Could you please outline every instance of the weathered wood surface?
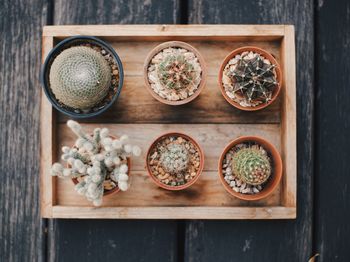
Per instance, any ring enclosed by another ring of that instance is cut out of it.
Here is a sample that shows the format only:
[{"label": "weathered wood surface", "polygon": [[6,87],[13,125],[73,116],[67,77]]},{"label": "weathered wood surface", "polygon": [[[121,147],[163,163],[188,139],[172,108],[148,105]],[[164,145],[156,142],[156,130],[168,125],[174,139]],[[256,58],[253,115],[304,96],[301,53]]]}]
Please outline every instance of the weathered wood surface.
[{"label": "weathered wood surface", "polygon": [[[350,48],[350,2],[346,0],[338,1],[324,1],[318,0],[316,4],[317,15],[316,34],[316,51],[315,55],[316,75],[316,108],[315,129],[317,133],[315,140],[315,225],[315,251],[320,254],[318,261],[324,262],[333,261],[350,261],[349,241],[350,231],[350,200],[349,195],[350,184],[349,173],[350,141],[349,137],[350,131],[350,90],[349,86],[350,80],[350,66],[349,62]],[[336,75],[340,77],[332,77]]]},{"label": "weathered wood surface", "polygon": [[0,29],[1,33],[0,42],[0,124],[1,133],[0,138],[1,149],[0,154],[0,261],[45,261],[45,234],[44,229],[45,221],[40,218],[39,201],[39,151],[40,145],[38,127],[39,129],[39,109],[40,87],[38,79],[38,74],[41,64],[41,28],[46,22],[48,5],[46,1],[32,0],[29,5],[24,1],[9,1],[5,0],[0,2]]},{"label": "weathered wood surface", "polygon": [[[315,248],[314,252],[320,252],[319,261],[347,261],[349,256],[348,241],[349,229],[348,225],[347,174],[349,120],[348,86],[349,76],[346,56],[348,52],[349,32],[349,4],[347,0],[335,1],[312,0],[254,1],[213,1],[193,0],[186,11],[186,1],[181,5],[176,1],[62,1],[50,2],[34,0],[26,1],[13,1],[5,0],[0,2],[0,28],[2,35],[0,43],[1,72],[0,77],[0,115],[1,135],[0,174],[2,182],[0,188],[0,234],[1,242],[0,247],[1,261],[97,261],[115,261],[116,257],[126,261],[306,261],[312,253],[312,242]],[[47,21],[53,21],[53,17],[46,14],[55,12],[55,24],[136,23],[290,23],[295,24],[297,33],[298,129],[298,219],[294,221],[232,221],[209,222],[195,221],[188,223],[168,221],[58,220],[49,223],[48,232],[50,236],[45,243],[44,222],[39,219],[38,195],[39,145],[39,91],[38,75],[40,60],[41,26]],[[316,132],[315,191],[315,239],[312,239],[312,197],[313,157],[311,148],[314,130]],[[316,82],[317,86],[316,115],[316,129],[312,129],[314,44],[316,48]],[[185,7],[184,11],[179,13],[179,6]],[[314,16],[316,20],[316,30],[314,35]],[[186,247],[183,251],[185,238]]]},{"label": "weathered wood surface", "polygon": [[[131,169],[131,181],[132,185],[127,193],[119,193],[105,198],[102,206],[111,207],[158,207],[175,206],[229,207],[258,206],[265,207],[282,205],[281,198],[283,188],[280,186],[272,195],[265,199],[252,203],[233,198],[226,192],[219,179],[217,173],[218,159],[223,149],[233,138],[248,134],[262,137],[274,144],[280,152],[281,145],[279,125],[274,124],[248,125],[240,124],[232,125],[222,124],[218,125],[208,124],[188,125],[184,124],[168,125],[148,124],[142,125],[142,133],[139,124],[122,124],[114,125],[106,125],[112,133],[119,136],[126,133],[133,139],[134,143],[139,145],[143,151],[143,155],[138,158],[133,158]],[[172,192],[162,189],[155,185],[145,170],[145,155],[151,142],[157,137],[164,133],[173,131],[175,128],[191,136],[197,141],[204,151],[205,157],[204,171],[197,182],[188,189],[180,192]],[[60,179],[57,182],[57,200],[56,205],[81,207],[92,206],[83,196],[77,196],[72,181]],[[65,145],[69,145],[74,144],[75,138],[71,131],[64,123],[58,126],[58,149]],[[170,210],[164,207],[164,213],[161,217],[171,217],[176,214],[176,209]],[[85,124],[84,127],[88,132],[100,125]],[[194,210],[192,212],[193,216],[200,217]],[[159,212],[163,211],[160,207]]]},{"label": "weathered wood surface", "polygon": [[277,23],[294,24],[296,29],[297,67],[298,137],[298,208],[296,221],[259,221],[255,224],[250,221],[232,222],[196,221],[186,222],[185,257],[185,261],[297,261],[307,261],[312,253],[312,178],[313,174],[312,141],[313,131],[312,127],[313,111],[313,40],[314,35],[313,22],[313,4],[312,0],[286,1],[226,1],[192,0],[189,5],[189,23],[219,23],[262,24]]},{"label": "weathered wood surface", "polygon": [[[51,107],[44,94],[42,94],[42,141],[47,141],[48,145],[42,146],[41,168],[42,186],[42,213],[45,218],[114,218],[134,218],[141,218],[236,219],[295,218],[296,202],[296,99],[294,27],[281,25],[105,25],[82,25],[80,26],[48,26],[44,28],[43,57],[54,46],[45,43],[55,42],[65,36],[81,34],[97,35],[108,40],[120,54],[125,70],[125,83],[120,99],[111,110],[109,116],[93,118],[93,122],[108,126],[115,135],[128,134],[146,152],[152,140],[163,133],[178,130],[189,134],[201,144],[205,154],[204,173],[196,184],[184,192],[170,193],[154,186],[145,169],[145,159],[136,158],[132,160],[131,172],[133,187],[127,194],[120,194],[106,198],[103,205],[110,208],[109,212],[90,208],[90,204],[82,197],[77,197],[69,180],[52,179],[48,174],[53,161],[57,161],[62,146],[73,144],[74,134],[63,124],[56,125],[58,113],[52,115]],[[277,191],[265,200],[250,203],[230,197],[221,185],[217,175],[218,159],[224,147],[233,139],[243,135],[255,135],[263,137],[277,146],[281,154],[284,165],[282,181]],[[182,41],[188,41],[202,53],[210,78],[199,98],[188,106],[175,107],[163,106],[150,96],[143,86],[143,65],[146,56],[156,45],[173,37]],[[273,54],[284,71],[284,85],[278,102],[266,109],[256,113],[234,110],[224,99],[218,87],[218,69],[229,52],[233,49],[246,45],[259,46]],[[92,132],[92,128],[98,125],[87,124],[87,132]],[[263,213],[253,206],[258,204]],[[153,36],[145,41],[145,35]],[[197,206],[198,208],[184,208],[187,206]],[[220,212],[215,212],[215,208],[220,208]],[[120,124],[125,121],[130,124]],[[246,40],[242,42],[242,35]],[[277,38],[271,40],[272,35]]]},{"label": "weathered wood surface", "polygon": [[[172,107],[158,102],[150,95],[144,86],[143,69],[143,63],[148,53],[162,41],[152,41],[112,42],[113,47],[117,50],[123,63],[125,78],[122,92],[117,102],[106,112],[102,116],[83,121],[90,122],[119,123],[175,123],[179,122],[184,123],[280,123],[280,99],[264,110],[258,111],[253,114],[236,109],[226,102],[218,87],[218,70],[227,54],[235,48],[245,45],[256,45],[267,50],[275,55],[277,60],[282,63],[280,55],[281,41],[263,42],[245,42],[237,41],[233,42],[211,41],[211,38],[207,38],[207,42],[202,41],[188,42],[201,52],[207,65],[208,71],[208,77],[207,82],[203,90],[197,99],[190,103],[179,107]],[[69,117],[59,114],[58,122],[66,122]]]},{"label": "weathered wood surface", "polygon": [[[84,221],[60,220],[50,220],[49,224],[48,261],[114,261],[118,260],[125,261],[178,261],[177,246],[178,226],[176,221],[105,221],[88,220]],[[77,1],[60,0],[54,3],[54,24],[85,24],[154,23],[180,23],[179,3],[177,0],[152,0],[146,1],[128,0],[102,1],[88,0],[83,2]]]}]

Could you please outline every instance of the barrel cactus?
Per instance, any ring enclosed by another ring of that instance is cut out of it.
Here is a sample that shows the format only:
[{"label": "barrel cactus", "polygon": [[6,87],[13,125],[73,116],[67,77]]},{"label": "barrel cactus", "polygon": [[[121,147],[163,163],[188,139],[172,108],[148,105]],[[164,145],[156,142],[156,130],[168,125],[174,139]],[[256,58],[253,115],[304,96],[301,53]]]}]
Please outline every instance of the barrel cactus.
[{"label": "barrel cactus", "polygon": [[185,171],[188,166],[189,162],[189,153],[185,146],[180,144],[172,143],[170,143],[163,151],[160,158],[160,162],[165,171],[172,174],[180,173],[184,171]]},{"label": "barrel cactus", "polygon": [[96,105],[106,97],[111,83],[111,69],[108,63],[100,53],[89,47],[83,46],[76,46],[67,49],[60,53],[55,59],[52,64],[49,77],[51,89],[57,100],[63,104],[74,109],[87,110]]},{"label": "barrel cactus", "polygon": [[163,86],[169,89],[180,90],[188,87],[194,78],[195,74],[194,68],[191,63],[187,62],[185,56],[181,54],[182,55],[169,55],[165,57],[163,61],[159,64],[158,71],[158,76],[160,81]]},{"label": "barrel cactus", "polygon": [[255,147],[249,147],[241,149],[233,155],[232,162],[232,169],[234,174],[237,178],[250,185],[260,185],[267,181],[271,174],[271,165],[270,160],[266,153],[266,151],[261,148]]},{"label": "barrel cactus", "polygon": [[244,97],[248,103],[254,101],[259,101],[267,103],[272,99],[272,94],[275,89],[278,85],[276,78],[275,69],[276,65],[272,64],[271,62],[260,55],[261,54],[250,52],[244,52],[240,57],[234,69],[229,71],[228,75],[231,79],[233,84],[233,93],[241,97]]}]

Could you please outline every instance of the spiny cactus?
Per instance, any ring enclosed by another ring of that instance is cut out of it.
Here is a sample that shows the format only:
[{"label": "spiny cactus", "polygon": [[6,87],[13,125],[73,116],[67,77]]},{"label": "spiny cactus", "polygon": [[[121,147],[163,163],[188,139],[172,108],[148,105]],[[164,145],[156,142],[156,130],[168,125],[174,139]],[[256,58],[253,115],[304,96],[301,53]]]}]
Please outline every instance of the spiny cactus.
[{"label": "spiny cactus", "polygon": [[271,64],[269,60],[265,59],[259,54],[251,52],[245,52],[240,57],[234,70],[229,72],[228,76],[232,79],[233,85],[233,91],[237,96],[242,96],[249,102],[258,100],[266,103],[270,101],[272,97],[272,94],[278,83],[276,79],[275,70],[276,65]]},{"label": "spiny cactus", "polygon": [[52,175],[65,178],[80,178],[78,184],[74,187],[79,194],[83,195],[96,206],[101,205],[104,191],[104,182],[107,177],[117,183],[118,187],[123,191],[128,190],[128,171],[127,158],[132,155],[139,156],[142,150],[137,146],[133,146],[127,143],[128,138],[125,134],[118,139],[112,139],[109,135],[109,131],[106,127],[102,129],[96,128],[93,133],[93,136],[88,135],[83,131],[81,126],[75,121],[70,120],[66,123],[78,137],[73,148],[65,146],[62,149],[62,160],[68,163],[69,167],[65,168],[62,164],[58,163],[53,164],[51,171]]},{"label": "spiny cactus", "polygon": [[267,181],[271,174],[271,164],[269,158],[266,153],[266,151],[261,148],[257,146],[253,146],[251,147],[243,148],[234,154],[232,160],[232,169],[234,174],[237,178],[250,185],[260,185]]},{"label": "spiny cactus", "polygon": [[56,57],[52,64],[49,77],[51,89],[57,100],[65,105],[75,109],[86,110],[91,108],[96,105],[106,97],[111,83],[111,69],[108,63],[102,55],[98,52],[89,47],[81,46],[77,46],[66,49]]},{"label": "spiny cactus", "polygon": [[186,88],[192,81],[194,77],[194,69],[193,65],[187,62],[184,55],[167,55],[164,59],[159,65],[158,71],[158,75],[161,83],[165,88],[171,89],[178,90]]},{"label": "spiny cactus", "polygon": [[163,151],[161,154],[160,158],[160,162],[165,171],[170,173],[173,174],[180,173],[184,171],[185,171],[188,166],[189,160],[189,153],[185,146],[180,144],[174,143],[170,143]]}]

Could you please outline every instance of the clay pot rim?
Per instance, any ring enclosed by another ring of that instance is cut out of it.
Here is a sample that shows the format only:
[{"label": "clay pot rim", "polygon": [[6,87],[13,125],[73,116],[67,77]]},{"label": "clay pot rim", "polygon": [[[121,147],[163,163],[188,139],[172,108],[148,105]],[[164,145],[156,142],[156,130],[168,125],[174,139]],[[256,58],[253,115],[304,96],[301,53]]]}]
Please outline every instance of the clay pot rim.
[{"label": "clay pot rim", "polygon": [[[218,164],[218,173],[220,180],[224,187],[227,192],[233,196],[238,198],[242,200],[252,201],[259,200],[265,198],[271,194],[276,188],[279,184],[281,180],[283,171],[283,165],[282,160],[280,154],[276,148],[271,143],[264,139],[260,137],[254,136],[242,136],[233,140],[226,146],[221,154]],[[269,152],[273,160],[273,175],[270,181],[266,185],[262,191],[256,194],[244,194],[234,191],[227,183],[224,179],[222,164],[226,154],[232,147],[241,143],[248,142],[252,141],[262,146],[265,150]]]},{"label": "clay pot rim", "polygon": [[[177,191],[185,189],[189,187],[195,183],[199,178],[203,171],[204,165],[204,153],[202,149],[195,139],[190,136],[183,133],[177,132],[167,132],[157,137],[152,143],[148,149],[146,156],[146,165],[148,173],[151,178],[155,184],[164,189],[172,191]],[[175,136],[182,137],[190,141],[198,148],[200,159],[200,164],[199,168],[195,177],[187,183],[183,185],[179,186],[171,186],[164,184],[157,179],[153,174],[151,171],[148,159],[152,150],[156,145],[158,142],[165,138],[170,136]]]},{"label": "clay pot rim", "polygon": [[[117,186],[116,187],[110,190],[106,191],[104,190],[103,196],[109,196],[115,193],[117,193],[121,191],[117,184]],[[127,161],[128,169],[127,174],[130,178],[130,172],[131,162],[130,157],[127,157]],[[71,179],[74,184],[74,185],[78,184],[78,180],[77,178],[73,178]],[[117,137],[112,135],[109,135],[109,137],[113,139],[117,139]],[[67,166],[70,166],[68,163]]]},{"label": "clay pot rim", "polygon": [[[185,42],[179,41],[168,41],[158,45],[149,52],[145,60],[144,65],[144,79],[146,88],[153,97],[164,104],[170,105],[174,106],[181,105],[188,103],[194,100],[202,91],[205,85],[207,78],[207,68],[206,63],[203,57],[198,50],[191,45]],[[148,79],[148,68],[151,61],[154,56],[164,49],[168,48],[173,47],[183,48],[191,52],[193,52],[198,59],[202,70],[201,76],[202,78],[198,87],[194,94],[182,100],[172,101],[161,97],[153,91]]]},{"label": "clay pot rim", "polygon": [[[220,68],[218,80],[220,89],[222,94],[227,102],[233,106],[241,110],[246,111],[255,111],[263,109],[272,104],[277,98],[282,88],[283,77],[281,68],[279,64],[272,54],[265,50],[261,48],[254,46],[244,46],[234,50],[226,56],[221,65]],[[269,60],[271,63],[276,65],[276,76],[278,83],[277,89],[274,93],[271,100],[267,103],[264,103],[254,107],[243,107],[238,103],[234,101],[226,94],[225,89],[222,82],[223,74],[224,69],[228,62],[236,55],[246,51],[252,51],[260,54]]]}]

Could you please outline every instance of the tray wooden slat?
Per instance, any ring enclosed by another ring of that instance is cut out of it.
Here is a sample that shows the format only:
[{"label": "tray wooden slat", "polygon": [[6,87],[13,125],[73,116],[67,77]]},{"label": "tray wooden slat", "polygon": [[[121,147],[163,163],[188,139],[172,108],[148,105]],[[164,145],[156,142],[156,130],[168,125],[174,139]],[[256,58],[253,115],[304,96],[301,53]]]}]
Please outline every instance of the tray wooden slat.
[{"label": "tray wooden slat", "polygon": [[[95,208],[81,196],[77,195],[70,181],[50,177],[49,170],[52,163],[58,161],[59,149],[74,142],[75,137],[65,124],[68,118],[53,110],[43,93],[41,107],[41,198],[43,217],[72,218],[151,218],[236,219],[296,218],[296,139],[295,64],[294,30],[293,26],[276,25],[159,25],[100,25],[98,26],[49,26],[44,28],[43,39],[43,59],[56,43],[69,36],[82,34],[98,36],[106,40],[116,49],[122,60],[125,70],[125,83],[120,97],[117,103],[103,115],[90,120],[84,120],[84,128],[89,131],[98,126],[107,126],[116,135],[127,133],[145,152],[155,137],[167,131],[179,131],[187,133],[194,137],[204,149],[205,155],[204,172],[196,184],[182,192],[170,192],[159,188],[152,183],[145,170],[145,157],[133,159],[131,169],[132,185],[129,191],[120,193],[104,198],[103,207]],[[283,181],[276,191],[266,199],[255,202],[247,202],[236,199],[227,194],[220,183],[217,172],[218,159],[225,145],[233,139],[242,135],[258,135],[272,142],[281,153],[284,164]],[[217,76],[220,65],[225,56],[235,48],[243,45],[257,45],[272,53],[283,67],[284,83],[281,96],[275,103],[266,109],[253,113],[240,111],[230,106],[221,95],[217,82]],[[206,86],[200,96],[190,104],[179,107],[169,107],[158,102],[150,96],[145,88],[142,73],[144,58],[153,47],[166,40],[184,40],[195,46],[203,55],[207,63],[209,75]]]}]

